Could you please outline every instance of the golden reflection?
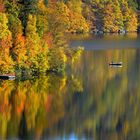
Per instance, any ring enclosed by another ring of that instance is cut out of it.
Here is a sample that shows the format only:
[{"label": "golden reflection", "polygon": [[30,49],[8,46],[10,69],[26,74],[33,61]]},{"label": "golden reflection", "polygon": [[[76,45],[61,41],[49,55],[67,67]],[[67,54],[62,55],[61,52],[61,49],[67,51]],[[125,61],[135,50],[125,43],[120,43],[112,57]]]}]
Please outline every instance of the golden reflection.
[{"label": "golden reflection", "polygon": [[[140,53],[137,51],[132,49],[130,50],[119,50],[95,51],[91,52],[85,51],[75,65],[75,61],[71,67],[69,74],[60,76],[53,74],[26,81],[0,81],[0,138],[5,139],[8,137],[19,137],[24,134],[28,139],[33,139],[32,136],[37,139],[41,139],[44,134],[51,137],[56,137],[62,135],[70,135],[72,131],[79,139],[83,137],[83,134],[87,138],[102,139],[104,138],[110,140],[113,138],[116,140],[131,139],[135,139],[139,137],[140,133],[138,132],[140,124],[139,116],[140,96],[139,78],[140,70],[140,65],[137,63],[140,57]],[[121,59],[123,63],[123,68],[111,68],[108,64],[111,60],[118,61]]]}]

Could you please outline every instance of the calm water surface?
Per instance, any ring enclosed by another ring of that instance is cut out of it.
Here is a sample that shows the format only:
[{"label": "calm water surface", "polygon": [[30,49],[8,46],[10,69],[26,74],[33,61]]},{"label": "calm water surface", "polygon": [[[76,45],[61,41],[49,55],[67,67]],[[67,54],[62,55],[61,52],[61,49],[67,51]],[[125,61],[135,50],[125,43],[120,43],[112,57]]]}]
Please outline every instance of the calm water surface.
[{"label": "calm water surface", "polygon": [[[25,139],[29,140],[33,139],[56,140],[131,140],[140,140],[140,37],[135,34],[121,36],[116,35],[96,36],[74,36],[70,42],[71,47],[75,48],[79,46],[84,46],[85,50],[80,58],[72,64],[71,68],[68,68],[68,73],[61,75],[55,75],[53,74],[31,80],[21,81],[0,81],[0,139]],[[109,67],[108,63],[112,61],[118,62],[123,61],[123,68],[117,68]]]}]

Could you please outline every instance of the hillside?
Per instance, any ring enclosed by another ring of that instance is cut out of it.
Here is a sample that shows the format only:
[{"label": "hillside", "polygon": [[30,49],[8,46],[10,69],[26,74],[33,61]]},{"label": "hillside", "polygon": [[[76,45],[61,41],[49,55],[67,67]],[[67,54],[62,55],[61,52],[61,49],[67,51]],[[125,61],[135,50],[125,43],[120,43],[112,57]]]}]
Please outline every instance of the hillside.
[{"label": "hillside", "polygon": [[71,59],[76,53],[69,49],[66,44],[65,33],[77,33],[100,32],[110,33],[119,32],[136,32],[139,25],[137,12],[139,8],[140,3],[132,0],[0,0],[0,51],[3,53],[0,57],[0,72],[3,73],[15,72],[25,73],[26,70],[31,70],[31,73],[36,73],[45,72],[46,70],[53,71],[63,71],[66,63],[69,58]]}]

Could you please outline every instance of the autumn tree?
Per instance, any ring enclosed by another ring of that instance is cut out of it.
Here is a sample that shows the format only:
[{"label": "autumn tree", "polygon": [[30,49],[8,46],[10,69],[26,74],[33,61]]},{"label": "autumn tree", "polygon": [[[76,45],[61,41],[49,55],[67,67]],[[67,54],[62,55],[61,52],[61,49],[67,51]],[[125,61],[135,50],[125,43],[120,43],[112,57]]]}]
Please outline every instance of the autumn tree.
[{"label": "autumn tree", "polygon": [[[120,5],[123,16],[124,27],[126,31],[136,31],[137,29],[137,17],[135,11],[130,7],[129,6],[128,1],[126,0],[122,0],[121,2],[120,0]],[[133,23],[132,21],[133,19]]]},{"label": "autumn tree", "polygon": [[20,71],[21,71],[22,67],[24,67],[25,62],[27,58],[26,55],[25,39],[25,36],[23,36],[23,31],[21,21],[17,18],[16,18],[11,15],[9,19],[10,19],[9,22],[10,26],[9,26],[12,33],[12,36],[13,46],[11,50],[13,60],[15,61],[15,68]]},{"label": "autumn tree", "polygon": [[90,4],[91,4],[93,13],[94,13],[95,19],[94,20],[96,21],[92,21],[96,24],[95,25],[94,31],[103,31],[103,27],[104,23],[103,21],[104,15],[104,4],[101,4],[100,0],[92,0]]},{"label": "autumn tree", "polygon": [[70,11],[69,18],[70,23],[70,27],[68,28],[68,32],[75,33],[81,33],[88,32],[89,30],[89,25],[87,21],[86,23],[86,21],[82,14],[82,4],[83,4],[81,0],[76,0],[78,1],[72,0],[70,0],[66,3]]},{"label": "autumn tree", "polygon": [[44,0],[40,0],[37,5],[38,10],[38,14],[36,15],[37,17],[37,31],[40,37],[43,37],[44,35],[49,33],[49,25],[48,21],[49,23],[48,18],[48,10],[46,9],[48,9],[44,2]]},{"label": "autumn tree", "polygon": [[7,14],[1,13],[0,14],[0,50],[1,54],[0,59],[0,72],[2,73],[6,72],[4,73],[12,72],[13,70],[13,66],[14,64],[11,58],[10,51],[10,50],[12,46],[12,37],[11,33],[8,28],[8,19],[6,15]]},{"label": "autumn tree", "polygon": [[104,22],[104,28],[103,26],[104,30],[103,28],[104,32],[116,32],[116,27],[114,23],[115,21],[115,16],[113,12],[113,5],[112,7],[113,3],[112,2],[111,3],[107,3],[104,11],[104,16],[103,20]]},{"label": "autumn tree", "polygon": [[35,14],[37,11],[37,6],[36,8],[38,0],[27,0],[29,1],[25,0],[19,0],[18,3],[20,8],[20,12],[19,16],[22,22],[24,33],[25,33],[26,28],[29,14]]},{"label": "autumn tree", "polygon": [[[26,43],[27,55],[27,59],[26,63],[27,68],[31,68],[34,72],[36,72],[41,68],[46,69],[46,71],[48,67],[47,60],[47,45],[46,43],[41,41],[39,36],[37,32],[36,23],[36,16],[34,15],[29,15],[26,29]],[[42,68],[41,66],[42,64]]]},{"label": "autumn tree", "polygon": [[18,17],[19,16],[20,8],[17,1],[15,0],[5,0],[5,7],[6,11],[9,15],[13,15],[14,17]]},{"label": "autumn tree", "polygon": [[112,7],[113,5],[113,11],[115,18],[115,19],[114,23],[116,27],[116,31],[123,30],[124,29],[123,16],[120,8],[120,4],[119,4],[118,0],[114,0],[113,3]]},{"label": "autumn tree", "polygon": [[0,0],[0,12],[5,12],[4,0]]},{"label": "autumn tree", "polygon": [[62,47],[66,46],[66,43],[64,34],[68,26],[67,18],[65,18],[66,16],[65,9],[66,11],[65,7],[66,8],[65,6],[60,3],[62,2],[57,2],[59,3],[53,3],[49,5],[48,10],[49,13],[48,14],[49,30],[51,33],[53,38],[53,42],[54,46],[58,47]]}]

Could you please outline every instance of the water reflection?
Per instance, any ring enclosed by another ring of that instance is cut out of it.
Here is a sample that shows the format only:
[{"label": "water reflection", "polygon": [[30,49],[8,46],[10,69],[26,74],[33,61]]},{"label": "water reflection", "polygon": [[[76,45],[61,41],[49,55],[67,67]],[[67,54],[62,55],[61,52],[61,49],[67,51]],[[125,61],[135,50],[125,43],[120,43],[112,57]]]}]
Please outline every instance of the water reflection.
[{"label": "water reflection", "polygon": [[132,34],[125,34],[121,35],[115,34],[108,34],[104,35],[100,34],[95,36],[96,35],[79,35],[81,36],[73,35],[72,37],[72,41],[70,41],[70,45],[73,49],[74,48],[78,46],[84,46],[85,50],[97,50],[114,49],[124,49],[133,48],[131,47],[136,48],[140,48],[140,35],[139,35],[135,33],[130,33]]},{"label": "water reflection", "polygon": [[[74,116],[79,116],[75,122],[75,123],[79,123],[82,127],[78,128],[81,134],[86,133],[87,137],[90,138],[109,140],[113,139],[120,140],[129,139],[127,140],[138,139],[140,136],[139,130],[140,122],[139,118],[140,116],[139,110],[140,100],[140,91],[139,84],[140,76],[140,67],[139,63],[140,57],[140,50],[135,49],[119,50],[108,50],[96,51],[92,52],[86,51],[83,55],[78,64],[74,64],[72,70],[74,74],[79,78],[81,77],[84,82],[84,88],[83,95],[80,99],[80,96],[76,102],[79,102],[79,106],[76,105],[77,109],[75,112]],[[107,63],[112,61],[113,59],[117,62],[121,60],[124,64],[122,68],[110,68]],[[80,112],[77,114],[78,110]]]},{"label": "water reflection", "polygon": [[[79,140],[93,139],[100,140],[125,140],[139,139],[140,135],[139,128],[140,130],[140,88],[139,84],[140,80],[140,50],[133,48],[135,49],[98,50],[90,51],[86,51],[82,54],[81,58],[72,64],[68,74],[61,76],[53,74],[47,75],[47,76],[25,81],[0,81],[0,138],[3,139],[11,138],[30,139],[39,139],[62,140],[62,139]],[[112,61],[123,61],[123,68],[112,68],[108,66],[108,63]]]},{"label": "water reflection", "polygon": [[[39,139],[42,137],[44,130],[48,129],[52,127],[59,122],[59,120],[63,118],[65,113],[65,103],[67,90],[71,91],[65,86],[69,84],[70,84],[71,90],[74,92],[75,89],[75,91],[79,91],[78,87],[79,85],[79,81],[78,85],[72,81],[74,80],[78,81],[79,80],[77,79],[73,77],[74,78],[68,80],[66,75],[62,76],[59,76],[52,74],[45,77],[41,77],[36,79],[23,81],[0,81],[0,136],[2,139],[11,138],[18,138],[18,137],[26,139],[32,139],[36,138]],[[72,89],[73,87],[74,89],[73,91]]]}]

